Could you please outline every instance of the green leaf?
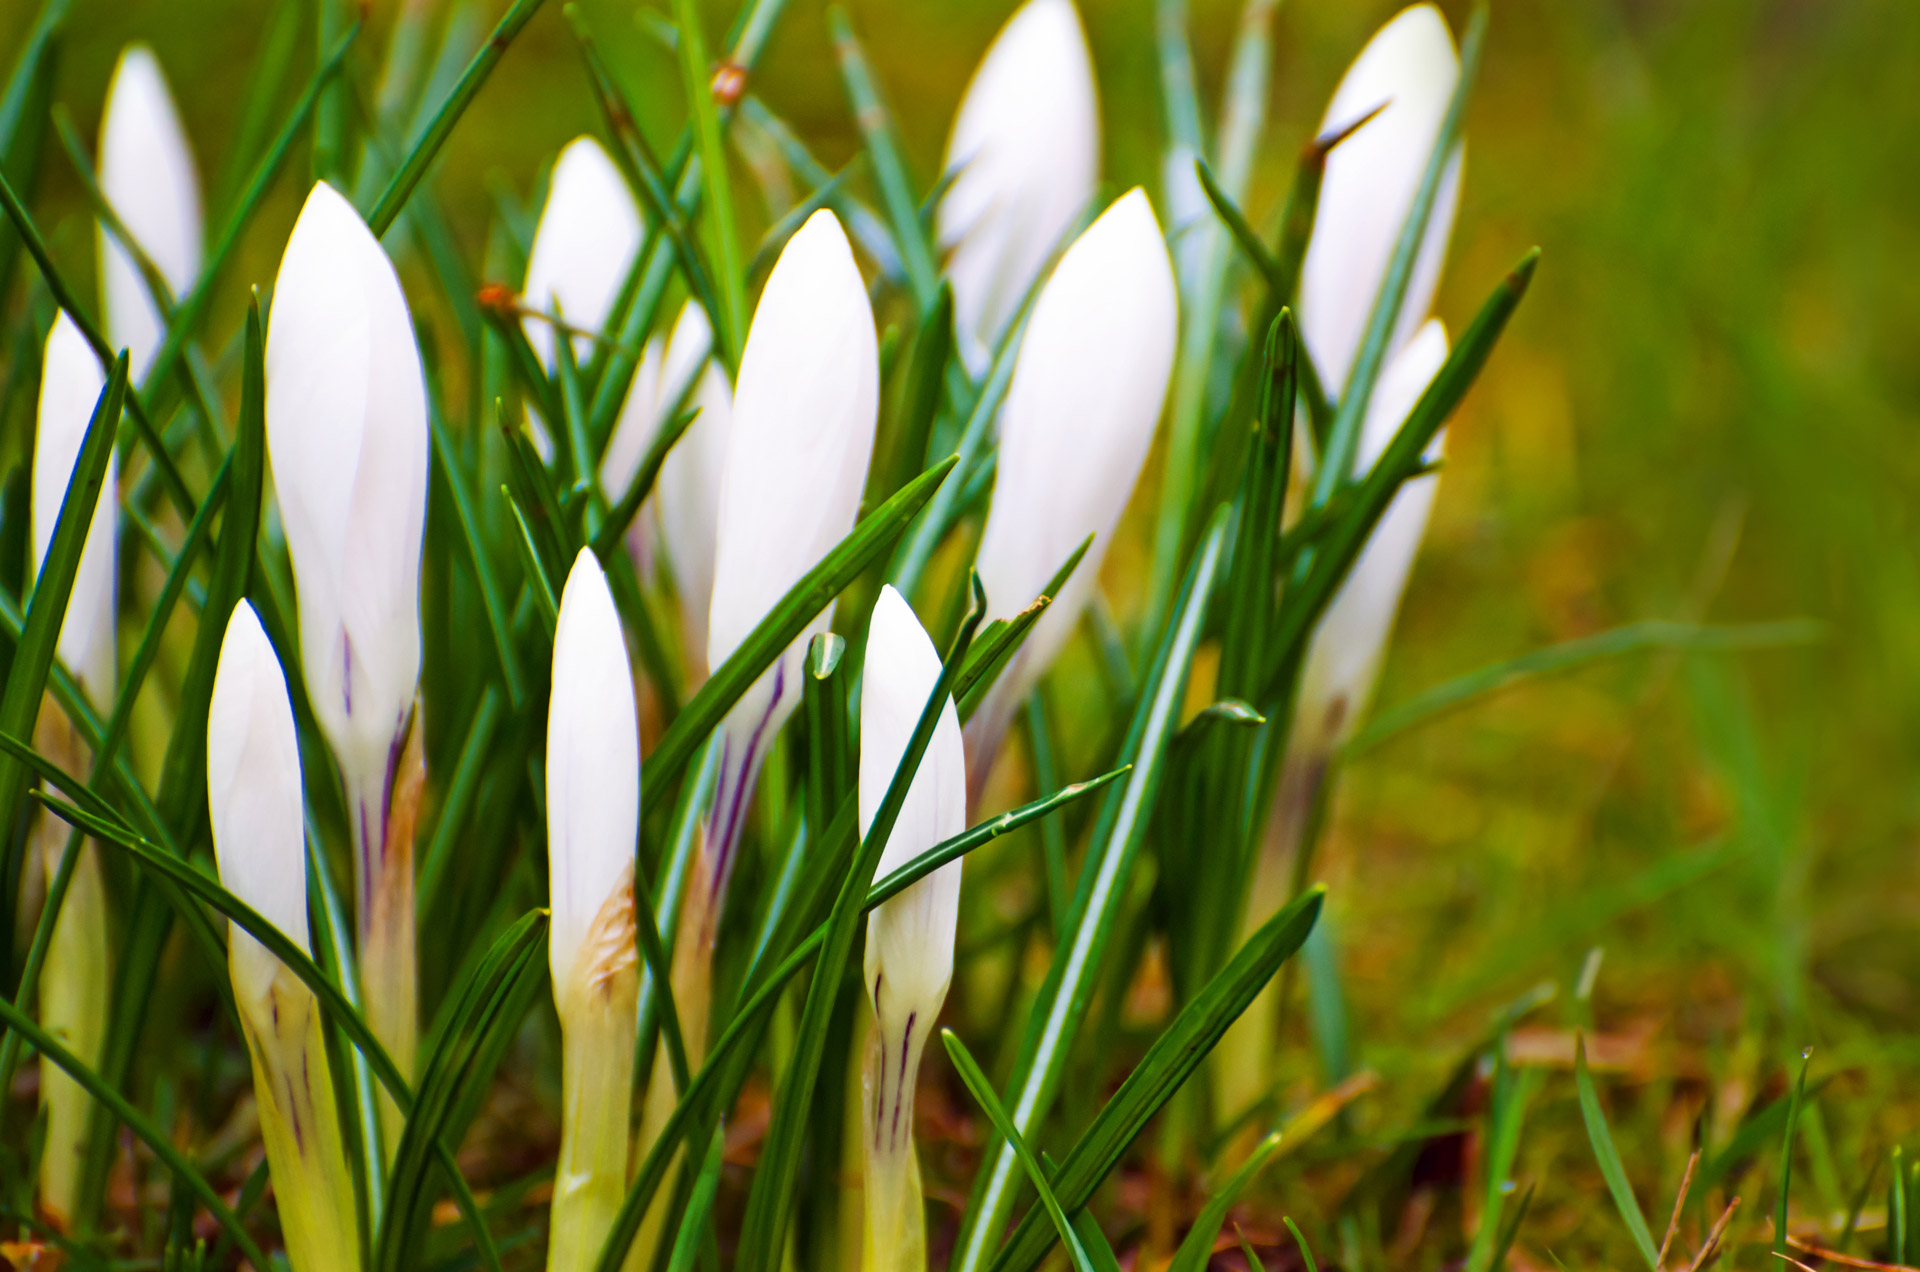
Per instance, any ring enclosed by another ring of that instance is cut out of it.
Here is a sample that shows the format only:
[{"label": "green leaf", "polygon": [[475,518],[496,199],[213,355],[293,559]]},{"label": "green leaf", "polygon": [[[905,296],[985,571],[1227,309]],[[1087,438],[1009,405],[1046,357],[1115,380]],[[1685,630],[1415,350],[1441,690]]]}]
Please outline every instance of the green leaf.
[{"label": "green leaf", "polygon": [[884,796],[867,829],[852,868],[841,884],[802,1012],[793,1055],[783,1072],[766,1143],[754,1178],[740,1232],[738,1272],[760,1272],[776,1264],[776,1253],[781,1249],[811,1101],[808,1096],[816,1080],[842,976],[850,958],[866,896],[888,838],[944,708],[968,648],[985,613],[984,592],[976,575],[973,580],[974,606],[963,623]]},{"label": "green leaf", "polygon": [[[995,1096],[990,1082],[974,1060],[964,1044],[952,1030],[942,1028],[941,1038],[959,1075],[998,1133],[1016,1154],[1034,1186],[1043,1207],[1068,1251],[1076,1272],[1094,1272],[1092,1261],[1048,1183],[1045,1171]],[[1177,1257],[1174,1265],[1178,1272],[1181,1266]]]},{"label": "green leaf", "polygon": [[995,620],[982,632],[956,682],[956,701],[963,722],[972,716],[999,675],[1012,660],[1035,625],[1090,549],[1094,536],[1090,534],[1069,556],[1030,605],[1006,620]]},{"label": "green leaf", "polygon": [[[1320,911],[1325,889],[1316,886],[1294,900],[1261,927],[1159,1036],[1063,1160],[1052,1184],[1064,1207],[1083,1206],[1149,1120],[1179,1090],[1228,1028],[1244,1011],[1281,966],[1304,942]],[[1043,1258],[1052,1242],[1037,1214],[1028,1213],[992,1263],[993,1272],[1027,1272]]]},{"label": "green leaf", "polygon": [[603,562],[623,544],[624,538],[642,504],[651,492],[671,449],[698,418],[699,407],[691,407],[675,412],[655,434],[628,488],[594,534],[589,545]]},{"label": "green leaf", "polygon": [[857,126],[877,183],[915,307],[921,314],[931,313],[940,287],[939,274],[892,126],[890,114],[880,96],[873,73],[844,8],[834,4],[827,13],[835,54]]},{"label": "green leaf", "polygon": [[452,441],[437,416],[431,420],[432,453],[448,490],[465,555],[479,592],[510,703],[517,708],[523,704],[527,693],[519,663],[502,589],[482,539],[483,531],[473,496],[456,460]]},{"label": "green leaf", "polygon": [[[1097,985],[1103,959],[1164,774],[1166,754],[1184,698],[1189,665],[1204,628],[1204,619],[1224,553],[1225,508],[1215,516],[1188,574],[1130,725],[1120,758],[1134,767],[1125,785],[1110,792],[1100,810],[1067,923],[1045,979],[1032,1005],[1007,1091],[1015,1123],[1029,1133],[1049,1109],[1063,1077],[1073,1037]],[[985,1265],[1015,1201],[1014,1155],[1004,1144],[977,1177],[972,1202],[962,1229],[955,1272],[972,1272]],[[1085,1199],[1066,1199],[1071,1208]]]},{"label": "green leaf", "polygon": [[[19,44],[20,52],[0,101],[0,171],[17,188],[33,195],[57,72],[65,18],[70,0],[46,0],[33,24]],[[21,239],[11,225],[0,224],[0,296],[9,295]]]},{"label": "green leaf", "polygon": [[542,0],[515,0],[474,56],[447,99],[427,123],[420,136],[386,187],[366,221],[376,237],[383,236],[397,217],[449,135],[516,36],[541,6]]},{"label": "green leaf", "polygon": [[1588,1066],[1583,1038],[1576,1038],[1575,1078],[1580,1108],[1598,1165],[1621,1216],[1635,1245],[1651,1272],[1660,1272],[1657,1250],[1612,1139]]},{"label": "green leaf", "polygon": [[872,466],[865,503],[872,506],[899,489],[924,466],[934,423],[945,394],[947,372],[953,353],[953,299],[950,285],[941,282],[929,312],[919,326],[907,367],[899,414],[879,460]]},{"label": "green leaf", "polygon": [[[0,700],[0,731],[18,737],[31,736],[46,690],[49,673],[55,661],[57,641],[87,537],[112,458],[114,437],[126,397],[128,361],[124,354],[114,360],[87,427],[26,612],[25,625]],[[26,769],[15,757],[0,758],[0,828],[15,826],[29,778]],[[6,877],[17,877],[19,872],[9,869]]]},{"label": "green leaf", "polygon": [[[404,1272],[422,1266],[420,1247],[431,1218],[430,1167],[437,1163],[433,1148],[441,1142],[461,1089],[490,1078],[492,1066],[481,1063],[489,1057],[497,1064],[501,1051],[489,1045],[495,1038],[517,1032],[525,1013],[509,1010],[516,1001],[524,1002],[524,984],[543,975],[547,916],[542,910],[524,915],[496,939],[485,955],[448,994],[453,1006],[420,1073],[415,1101],[396,1151],[387,1194],[386,1219],[379,1231],[374,1267],[380,1272]],[[483,1222],[475,1230],[486,1252],[493,1244]],[[499,1269],[497,1251],[485,1256],[490,1268]]]},{"label": "green leaf", "polygon": [[859,522],[854,529],[788,591],[684,707],[644,763],[651,788],[662,792],[669,789],[697,748],[743,694],[821,611],[892,543],[958,461],[953,456],[931,467]]},{"label": "green leaf", "polygon": [[695,0],[675,0],[674,10],[679,29],[682,79],[701,161],[706,207],[725,307],[709,312],[714,326],[714,346],[729,367],[737,367],[747,327],[744,284],[729,172],[722,130],[711,84],[711,69]]},{"label": "green leaf", "polygon": [[513,541],[519,553],[524,578],[550,643],[556,638],[558,613],[554,585],[530,527],[512,491],[505,484],[501,488],[518,531]]},{"label": "green leaf", "polygon": [[716,1127],[711,1138],[699,1173],[695,1180],[687,1205],[679,1212],[676,1236],[671,1251],[667,1272],[691,1272],[706,1233],[722,1170],[725,1136],[724,1127]]},{"label": "green leaf", "polygon": [[1223,1184],[1208,1191],[1206,1203],[1177,1250],[1167,1272],[1204,1272],[1210,1262],[1213,1246],[1229,1210],[1271,1159],[1281,1142],[1280,1132],[1275,1131],[1264,1137],[1237,1171]]},{"label": "green leaf", "polygon": [[1800,1069],[1792,1092],[1784,1130],[1774,1229],[1773,1253],[1776,1259],[1786,1259],[1789,1197],[1792,1176],[1792,1160],[1796,1130],[1806,1086],[1806,1080],[1812,1048],[1802,1050]]},{"label": "green leaf", "polygon": [[203,1175],[174,1146],[170,1135],[156,1127],[112,1086],[4,998],[0,996],[0,1020],[27,1040],[41,1055],[64,1070],[95,1099],[107,1107],[142,1140],[178,1180],[189,1187],[256,1269],[270,1266],[265,1257],[245,1231],[239,1219]]},{"label": "green leaf", "polygon": [[1392,737],[1506,689],[1544,675],[1560,673],[1620,655],[1651,649],[1671,649],[1692,652],[1720,652],[1780,648],[1819,642],[1827,637],[1826,625],[1815,620],[1791,619],[1749,624],[1716,626],[1661,620],[1636,622],[1534,651],[1471,671],[1413,696],[1378,715],[1343,748],[1347,758],[1371,749]]}]

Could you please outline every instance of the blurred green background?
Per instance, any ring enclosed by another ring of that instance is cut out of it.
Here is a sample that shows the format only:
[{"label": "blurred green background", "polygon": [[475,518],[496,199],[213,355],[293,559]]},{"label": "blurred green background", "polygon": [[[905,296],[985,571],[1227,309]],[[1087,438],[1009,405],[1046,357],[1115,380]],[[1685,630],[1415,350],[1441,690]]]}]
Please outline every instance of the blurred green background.
[{"label": "blurred green background", "polygon": [[[1389,1078],[1439,1071],[1495,1005],[1545,976],[1569,985],[1591,946],[1606,949],[1592,1015],[1655,1094],[1620,1131],[1628,1161],[1671,1182],[1685,1158],[1689,1110],[1711,1103],[1736,1116],[1808,1042],[1842,1080],[1823,1129],[1850,1193],[1871,1153],[1920,1123],[1910,1080],[1920,1072],[1920,562],[1912,493],[1920,489],[1920,9],[1912,0],[1501,0],[1470,115],[1466,187],[1438,312],[1456,329],[1527,245],[1546,253],[1533,292],[1452,429],[1441,497],[1376,704],[1383,706],[1479,665],[1636,619],[1816,617],[1828,636],[1812,648],[1715,657],[1644,655],[1521,687],[1399,737],[1355,760],[1341,793],[1326,861],[1362,1060]],[[207,181],[216,191],[266,9],[260,0],[79,0],[59,94],[90,136],[113,59],[126,39],[150,40],[171,77]],[[496,187],[525,198],[558,146],[598,121],[554,0],[515,45],[451,141],[436,180],[470,260],[480,260]],[[1011,2],[852,0],[850,7],[900,121],[920,189],[935,178],[954,102]],[[1286,0],[1280,11],[1268,133],[1246,206],[1268,225],[1335,81],[1394,3]],[[1082,0],[1101,91],[1107,182],[1157,188],[1162,129],[1150,0]],[[817,0],[793,0],[753,86],[834,167],[857,145]],[[681,116],[677,72],[622,1],[579,5],[654,113],[641,123],[663,145]],[[237,260],[214,332],[236,323],[245,282],[269,282],[301,191],[284,180]],[[42,200],[64,259],[89,274],[93,236],[64,158],[47,155]],[[1206,100],[1214,103],[1239,5],[1194,0],[1193,42]],[[1582,1140],[1531,1135],[1522,1164],[1598,1186]],[[1143,524],[1105,573],[1118,610],[1145,564]],[[0,0],[7,61],[38,3]],[[1577,1138],[1570,1098],[1550,1116]],[[375,0],[375,36],[391,21],[391,0]],[[1814,1198],[1832,1205],[1835,1180],[1816,1178]],[[1600,1220],[1568,1207],[1566,1232]],[[731,12],[708,5],[710,39]],[[766,210],[747,197],[751,236]],[[1458,31],[1467,6],[1442,4]]]}]

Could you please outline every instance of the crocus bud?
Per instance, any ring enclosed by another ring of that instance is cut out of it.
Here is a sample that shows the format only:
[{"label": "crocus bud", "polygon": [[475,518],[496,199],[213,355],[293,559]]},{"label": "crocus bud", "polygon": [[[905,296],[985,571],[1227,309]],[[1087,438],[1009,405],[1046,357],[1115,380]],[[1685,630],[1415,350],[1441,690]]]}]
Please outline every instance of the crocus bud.
[{"label": "crocus bud", "polygon": [[[961,881],[961,862],[955,859],[869,913],[864,958],[865,986],[874,1018],[863,1084],[867,1216],[864,1267],[897,1268],[925,1267],[922,1203],[913,1139],[914,1092],[924,1043],[934,1029],[951,980]],[[881,590],[871,617],[863,674],[858,796],[861,833],[868,833],[940,675],[941,657],[904,598],[889,585]],[[882,877],[964,830],[966,821],[966,764],[957,712],[948,697],[888,839],[878,869]]]},{"label": "crocus bud", "polygon": [[722,369],[710,359],[711,329],[705,312],[690,299],[683,307],[663,351],[658,340],[650,342],[602,461],[601,480],[609,501],[617,501],[632,480],[649,446],[681,400],[698,414],[668,454],[656,481],[643,551],[657,540],[669,565],[680,604],[687,661],[697,681],[706,675],[707,631],[712,585],[720,482],[733,411],[733,394]]},{"label": "crocus bud", "polygon": [[[355,851],[357,937],[369,1022],[404,1073],[410,1072],[417,1028],[411,825],[419,786],[418,747],[409,747],[421,657],[419,578],[426,497],[428,429],[422,369],[404,295],[386,254],[354,209],[328,185],[317,183],[289,239],[276,282],[265,353],[267,443],[297,591],[301,660],[312,709],[340,768]],[[397,1106],[382,1104],[389,1153],[397,1147],[400,1123]]]},{"label": "crocus bud", "polygon": [[[35,563],[44,561],[87,429],[104,383],[104,375],[94,351],[65,312],[58,314],[45,344],[32,475],[31,528]],[[108,474],[96,503],[57,643],[59,660],[77,675],[96,709],[109,710],[114,702],[115,660],[114,621],[116,582],[113,460],[109,460]]]},{"label": "crocus bud", "polygon": [[994,617],[1008,617],[1028,605],[1081,542],[1092,533],[1094,544],[1037,624],[970,724],[970,755],[976,794],[1009,718],[1071,633],[1093,589],[1105,550],[1138,478],[1156,427],[1172,366],[1178,318],[1174,279],[1168,254],[1146,193],[1136,188],[1114,203],[1073,243],[1045,285],[1029,318],[1000,422],[1000,440],[994,491],[976,562]]},{"label": "crocus bud", "polygon": [[[228,955],[234,994],[253,1067],[256,1100],[290,1265],[297,1272],[355,1271],[360,1266],[352,1175],[348,1173],[317,1001],[312,991],[251,934],[231,925]],[[207,764],[209,811],[221,883],[257,911],[303,952],[309,951],[301,771],[293,714],[280,664],[252,608],[242,600],[227,623],[209,706]]]},{"label": "crocus bud", "polygon": [[637,971],[633,877],[640,808],[640,762],[635,698],[621,626],[601,568],[590,549],[580,551],[563,590],[554,643],[545,773],[552,922],[549,939],[550,970],[563,1037],[563,1127],[552,1198],[548,1268],[554,1272],[582,1272],[592,1267],[624,1197],[637,1010]]},{"label": "crocus bud", "polygon": [[1093,196],[1099,157],[1098,106],[1091,62],[1082,28],[1071,0],[1029,0],[1004,26],[973,76],[955,118],[944,165],[952,180],[938,208],[937,231],[940,247],[951,252],[946,272],[953,289],[956,330],[969,366],[982,365],[1041,270]]},{"label": "crocus bud", "polygon": [[[1296,747],[1321,756],[1353,733],[1372,692],[1402,596],[1438,488],[1438,473],[1420,476],[1401,486],[1322,616],[1311,639],[1302,675],[1295,725]],[[1446,359],[1449,344],[1441,322],[1431,319],[1385,368],[1369,405],[1356,455],[1355,476],[1363,475],[1380,456]],[[1441,432],[1430,443],[1426,456],[1429,461],[1440,459],[1445,435]]]},{"label": "crocus bud", "polygon": [[[878,401],[878,344],[866,290],[839,222],[830,211],[820,210],[788,241],[766,283],[742,355],[721,483],[708,637],[708,666],[718,668],[789,589],[853,528],[873,445]],[[706,846],[711,896],[722,895],[754,779],[776,732],[799,701],[801,664],[808,641],[831,621],[830,605],[740,700],[725,723],[721,766]]]},{"label": "crocus bud", "polygon": [[[191,150],[158,61],[146,44],[131,44],[123,50],[110,84],[100,129],[98,174],[100,187],[115,213],[179,299],[194,283],[201,267],[203,224],[198,178]],[[102,226],[99,239],[105,324],[111,343],[129,350],[131,377],[138,383],[164,339],[165,324],[140,270],[125,248]]]},{"label": "crocus bud", "polygon": [[631,876],[637,840],[640,793],[640,762],[634,690],[621,626],[604,574],[591,551],[584,548],[574,562],[563,591],[554,644],[546,762],[548,839],[552,920],[548,957],[557,994],[591,966],[634,957],[630,912],[624,949],[598,949],[589,939],[599,917],[625,882],[625,906],[631,911]]},{"label": "crocus bud", "polygon": [[[1300,317],[1302,338],[1329,393],[1342,393],[1391,256],[1426,169],[1459,75],[1459,60],[1444,19],[1434,4],[1422,3],[1403,10],[1376,34],[1342,78],[1322,122],[1323,132],[1343,128],[1385,104],[1380,113],[1332,151],[1327,160],[1315,222],[1301,274]],[[1388,351],[1402,349],[1428,315],[1440,276],[1459,196],[1463,147],[1449,157]]]},{"label": "crocus bud", "polygon": [[633,197],[610,158],[595,139],[584,135],[567,144],[553,167],[548,195],[539,220],[528,260],[523,302],[530,310],[549,317],[528,316],[522,320],[529,343],[550,370],[555,364],[555,340],[550,318],[556,316],[575,333],[571,350],[576,361],[585,362],[592,351],[591,335],[601,332],[639,247],[641,222]]}]

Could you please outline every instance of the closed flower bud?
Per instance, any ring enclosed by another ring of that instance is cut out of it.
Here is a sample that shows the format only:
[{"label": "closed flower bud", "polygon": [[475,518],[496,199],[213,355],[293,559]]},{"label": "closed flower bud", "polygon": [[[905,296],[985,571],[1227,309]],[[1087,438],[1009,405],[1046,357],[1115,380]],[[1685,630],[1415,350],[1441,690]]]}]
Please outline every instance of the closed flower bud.
[{"label": "closed flower bud", "polygon": [[[922,1198],[913,1135],[914,1094],[924,1044],[935,1028],[952,976],[962,866],[958,859],[939,868],[869,913],[864,958],[865,988],[874,1017],[863,1080],[866,1223],[863,1266],[879,1269],[925,1268]],[[905,599],[890,586],[881,589],[870,622],[862,685],[858,802],[862,835],[868,834],[942,671],[940,656]],[[966,828],[966,761],[957,713],[950,698],[940,704],[938,720],[887,840],[878,868],[883,877]]]},{"label": "closed flower bud", "polygon": [[[203,227],[199,183],[192,153],[159,63],[146,44],[132,44],[122,52],[109,88],[100,129],[98,171],[100,187],[114,212],[162,276],[177,301],[193,285],[201,268]],[[138,266],[123,245],[102,226],[100,233],[100,264],[106,328],[111,343],[129,350],[131,376],[137,385],[164,339],[165,324]]]},{"label": "closed flower bud", "polygon": [[[548,950],[556,993],[587,971],[584,960],[633,959],[630,880],[637,840],[640,797],[640,762],[634,689],[620,622],[602,570],[590,550],[580,551],[563,590],[555,636],[545,769],[552,924]],[[624,880],[628,886],[624,949],[594,950],[588,936]]]},{"label": "closed flower bud", "polygon": [[[1459,60],[1444,18],[1432,4],[1422,3],[1402,11],[1376,34],[1342,78],[1323,120],[1322,132],[1340,129],[1384,105],[1379,114],[1333,150],[1328,157],[1312,235],[1302,268],[1299,314],[1303,340],[1330,395],[1343,391],[1391,256],[1425,172],[1460,74]],[[1459,196],[1463,146],[1449,157],[1388,350],[1389,356],[1404,346],[1428,315],[1441,273]]]},{"label": "closed flower bud", "polygon": [[[1307,751],[1320,755],[1352,734],[1370,698],[1403,593],[1437,492],[1439,474],[1426,474],[1404,484],[1396,494],[1315,628],[1303,669],[1296,716],[1297,742]],[[1355,476],[1364,474],[1376,462],[1446,359],[1449,344],[1441,322],[1431,319],[1384,369],[1368,408],[1356,457]],[[1445,433],[1432,440],[1425,457],[1430,461],[1440,459]]]},{"label": "closed flower bud", "polygon": [[[785,246],[766,284],[743,350],[721,483],[708,637],[708,667],[718,668],[789,589],[853,528],[874,441],[878,395],[877,339],[867,294],[844,233],[831,211],[815,212]],[[799,700],[801,663],[808,640],[830,622],[830,605],[741,699],[725,722],[722,763],[707,846],[713,895],[723,891],[754,778],[775,734]]]},{"label": "closed flower bud", "polygon": [[[84,438],[105,379],[95,352],[64,311],[55,320],[45,346],[32,474],[31,528],[35,563],[44,561]],[[91,519],[57,643],[58,659],[77,675],[94,707],[111,710],[115,694],[114,616],[116,590],[115,505],[116,485],[112,459]]]},{"label": "closed flower bud", "polygon": [[1028,605],[1089,533],[1095,536],[1092,547],[1037,624],[969,726],[976,791],[1011,714],[1067,639],[1091,593],[1115,526],[1133,491],[1152,440],[1172,367],[1178,318],[1172,266],[1147,196],[1138,187],[1109,207],[1068,249],[1036,300],[1001,416],[997,472],[976,564],[994,617],[1007,617]]},{"label": "closed flower bud", "polygon": [[576,362],[586,362],[592,350],[591,334],[600,333],[638,250],[641,230],[640,215],[624,180],[600,144],[590,136],[582,136],[567,144],[556,161],[528,260],[523,304],[535,313],[522,319],[528,341],[549,370],[555,365],[556,346],[550,317],[557,317],[574,332],[571,349]]},{"label": "closed flower bud", "polygon": [[941,249],[951,251],[946,272],[953,289],[956,328],[968,363],[978,368],[1001,336],[1040,271],[1093,197],[1099,157],[1098,106],[1091,62],[1083,32],[1071,0],[1029,0],[1001,30],[973,76],[954,121],[944,165],[952,180],[938,208],[937,233]]}]

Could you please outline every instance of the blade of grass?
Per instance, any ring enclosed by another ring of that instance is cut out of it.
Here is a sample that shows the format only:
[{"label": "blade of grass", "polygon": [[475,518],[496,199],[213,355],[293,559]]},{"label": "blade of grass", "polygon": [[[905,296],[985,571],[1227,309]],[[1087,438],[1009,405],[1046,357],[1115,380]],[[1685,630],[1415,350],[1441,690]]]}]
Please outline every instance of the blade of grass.
[{"label": "blade of grass", "polygon": [[790,589],[731,656],[713,674],[676,717],[645,762],[653,790],[668,791],[701,743],[737,700],[812,619],[891,545],[958,461],[950,457],[933,466],[860,521],[846,537]]},{"label": "blade of grass", "polygon": [[[1159,1036],[1067,1154],[1052,1182],[1062,1205],[1074,1210],[1085,1204],[1147,1123],[1185,1083],[1231,1024],[1306,939],[1320,911],[1325,889],[1316,886],[1284,907],[1246,942],[1229,962],[1179,1013]],[[1030,1211],[990,1265],[994,1272],[1027,1272],[1045,1256],[1052,1242],[1039,1215]]]},{"label": "blade of grass", "polygon": [[512,491],[504,484],[501,491],[518,531],[514,543],[519,552],[524,579],[550,643],[555,637],[557,629],[557,604],[553,584],[533,534]]},{"label": "blade of grass", "polygon": [[691,1272],[695,1261],[701,1251],[701,1241],[708,1232],[708,1224],[720,1179],[725,1141],[724,1127],[716,1127],[710,1141],[700,1170],[694,1182],[687,1205],[679,1213],[679,1223],[667,1267],[667,1272]]},{"label": "blade of grass", "polygon": [[[1046,1172],[998,1101],[990,1083],[958,1036],[950,1029],[942,1028],[941,1039],[958,1074],[995,1129],[1020,1160],[1063,1244],[1067,1247],[1072,1265],[1077,1272],[1094,1272],[1094,1265],[1048,1183]],[[1180,1261],[1176,1257],[1175,1268],[1180,1270]]]},{"label": "blade of grass", "polygon": [[1659,1272],[1658,1252],[1615,1146],[1588,1067],[1583,1038],[1576,1038],[1575,1079],[1581,1112],[1597,1163],[1632,1240],[1651,1272]]},{"label": "blade of grass", "polygon": [[1806,1079],[1812,1048],[1804,1048],[1801,1054],[1801,1064],[1788,1108],[1781,1152],[1780,1174],[1774,1228],[1773,1251],[1775,1258],[1786,1258],[1789,1195],[1792,1179],[1792,1160],[1796,1131],[1806,1086]]},{"label": "blade of grass", "polygon": [[724,306],[710,312],[715,332],[714,346],[727,366],[736,368],[746,332],[744,281],[722,126],[716,106],[706,45],[695,0],[675,0],[674,10],[680,33],[681,71],[704,180],[704,201]]},{"label": "blade of grass", "polygon": [[[1109,793],[1100,810],[1066,928],[1029,1015],[1007,1091],[1014,1124],[1029,1133],[1050,1107],[1064,1074],[1073,1035],[1090,1001],[1164,774],[1166,753],[1184,700],[1189,664],[1197,647],[1224,552],[1226,514],[1217,512],[1187,575],[1153,667],[1142,690],[1120,758],[1134,767],[1125,785]],[[1003,1145],[979,1174],[959,1241],[955,1272],[978,1272],[991,1254],[1015,1200],[1015,1158]],[[1085,1197],[1067,1199],[1072,1207]]]},{"label": "blade of grass", "polygon": [[[0,172],[30,197],[34,193],[52,97],[69,0],[47,0],[20,44],[20,52],[0,101]],[[0,224],[0,296],[8,296],[21,242],[17,233],[10,224]]]},{"label": "blade of grass", "polygon": [[1229,1210],[1269,1162],[1282,1142],[1277,1130],[1264,1137],[1237,1171],[1220,1186],[1209,1189],[1207,1201],[1177,1250],[1168,1272],[1204,1272],[1210,1260],[1214,1244]]},{"label": "blade of grass", "polygon": [[544,0],[516,0],[493,29],[446,100],[432,116],[366,219],[376,238],[385,235],[453,129],[513,41],[538,10]]},{"label": "blade of grass", "polygon": [[431,422],[432,455],[448,491],[460,533],[460,542],[480,596],[510,705],[518,709],[525,701],[527,692],[520,667],[501,586],[489,554],[481,540],[484,532],[465,474],[461,472],[452,441],[436,413]]}]

